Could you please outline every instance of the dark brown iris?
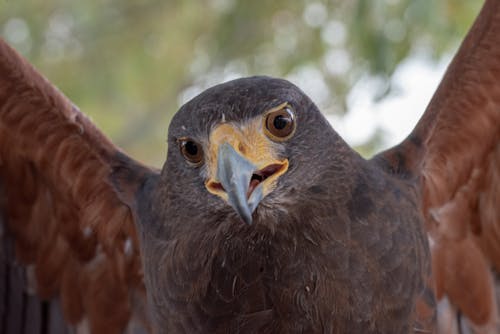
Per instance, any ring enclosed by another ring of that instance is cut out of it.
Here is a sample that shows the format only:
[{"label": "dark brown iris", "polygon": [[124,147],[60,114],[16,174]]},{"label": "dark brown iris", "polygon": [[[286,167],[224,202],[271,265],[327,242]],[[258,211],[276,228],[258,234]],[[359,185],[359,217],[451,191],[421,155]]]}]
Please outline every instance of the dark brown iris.
[{"label": "dark brown iris", "polygon": [[288,105],[276,110],[271,111],[266,114],[265,123],[266,132],[271,139],[280,141],[288,139],[293,133],[295,129],[295,122],[294,115],[290,107]]},{"label": "dark brown iris", "polygon": [[180,148],[181,152],[183,155],[190,163],[198,165],[199,164],[203,161],[203,150],[200,144],[190,139],[185,138],[179,140]]}]

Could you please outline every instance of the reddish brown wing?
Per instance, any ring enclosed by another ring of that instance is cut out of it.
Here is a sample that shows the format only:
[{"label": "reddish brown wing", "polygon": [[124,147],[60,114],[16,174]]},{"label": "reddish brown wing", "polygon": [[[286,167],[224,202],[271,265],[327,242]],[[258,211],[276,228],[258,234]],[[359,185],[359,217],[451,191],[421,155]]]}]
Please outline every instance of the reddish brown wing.
[{"label": "reddish brown wing", "polygon": [[133,196],[134,186],[138,186],[141,176],[152,171],[130,160],[122,153],[68,100],[4,42],[0,40],[0,193],[2,200],[0,207],[8,230],[15,240],[15,253],[18,260],[28,266],[28,277],[33,279],[37,293],[44,299],[59,298],[66,320],[72,324],[87,324],[93,333],[118,333],[124,330],[132,318],[143,310],[145,299],[137,237],[131,209],[121,201],[109,177],[117,169],[129,168],[136,175],[122,191],[132,193],[121,197]]},{"label": "reddish brown wing", "polygon": [[[422,208],[429,236],[433,261],[433,280],[438,301],[447,297],[472,323],[473,327],[498,331],[498,319],[494,288],[492,268],[500,273],[500,1],[487,0],[481,12],[448,69],[445,76],[422,118],[410,136],[400,145],[382,154],[401,170],[420,176],[422,192]],[[437,313],[441,328],[448,325],[443,323],[444,313]]]}]

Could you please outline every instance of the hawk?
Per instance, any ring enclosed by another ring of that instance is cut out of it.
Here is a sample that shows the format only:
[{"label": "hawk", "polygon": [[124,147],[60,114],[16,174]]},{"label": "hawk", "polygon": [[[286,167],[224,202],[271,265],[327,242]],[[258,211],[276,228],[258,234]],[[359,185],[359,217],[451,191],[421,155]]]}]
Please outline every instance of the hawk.
[{"label": "hawk", "polygon": [[495,297],[496,273],[500,266],[500,3],[488,0],[452,62],[421,120],[402,143],[367,160],[350,148],[332,128],[315,105],[299,88],[284,80],[265,77],[242,78],[210,88],[181,107],[169,126],[167,159],[161,171],[140,164],[115,146],[65,97],[4,41],[0,42],[0,206],[3,216],[1,329],[5,332],[59,332],[71,326],[94,333],[108,333],[152,331],[174,333],[458,333],[467,329],[480,333],[499,333],[498,303]]}]

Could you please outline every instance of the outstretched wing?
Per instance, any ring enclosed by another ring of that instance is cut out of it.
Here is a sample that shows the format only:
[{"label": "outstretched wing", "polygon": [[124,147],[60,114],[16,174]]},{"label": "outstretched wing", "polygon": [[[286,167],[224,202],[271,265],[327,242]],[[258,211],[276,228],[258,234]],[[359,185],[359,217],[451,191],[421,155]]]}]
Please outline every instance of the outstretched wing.
[{"label": "outstretched wing", "polygon": [[[433,263],[433,280],[437,300],[443,300],[446,296],[456,308],[467,317],[475,328],[490,329],[498,328],[498,312],[495,297],[493,271],[500,272],[500,1],[487,0],[481,12],[448,69],[439,87],[422,118],[410,136],[401,144],[380,155],[390,161],[397,171],[407,172],[420,177],[422,196],[422,208],[429,236]],[[442,320],[444,316],[438,306],[438,317]]]},{"label": "outstretched wing", "polygon": [[[145,297],[137,237],[133,220],[133,207],[127,206],[123,199],[131,197],[143,178],[153,171],[135,162],[119,151],[81,112],[14,50],[0,39],[0,208],[7,234],[3,236],[4,243],[10,238],[14,239],[15,256],[20,263],[26,266],[27,291],[34,290],[43,299],[59,299],[65,319],[70,324],[86,327],[93,333],[110,333],[123,332],[131,322],[143,321],[146,329]],[[7,296],[3,305],[4,319],[3,329],[24,328],[12,323],[30,321],[18,313],[27,307],[11,301]],[[112,175],[123,174],[127,170],[127,179],[122,185],[113,181]],[[4,281],[10,278],[0,277]]]}]

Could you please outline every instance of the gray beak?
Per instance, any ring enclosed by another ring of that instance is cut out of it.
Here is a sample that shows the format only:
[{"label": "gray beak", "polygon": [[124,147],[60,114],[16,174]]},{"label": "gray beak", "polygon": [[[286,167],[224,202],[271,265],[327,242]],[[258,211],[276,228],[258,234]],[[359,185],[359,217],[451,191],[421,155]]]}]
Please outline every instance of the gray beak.
[{"label": "gray beak", "polygon": [[217,177],[227,194],[229,203],[241,217],[244,222],[250,225],[252,222],[252,214],[255,209],[263,197],[263,191],[261,185],[257,186],[248,197],[248,192],[253,173],[258,169],[254,164],[241,155],[228,143],[224,143],[218,148]]}]

